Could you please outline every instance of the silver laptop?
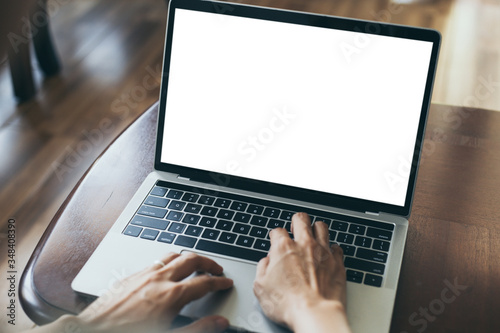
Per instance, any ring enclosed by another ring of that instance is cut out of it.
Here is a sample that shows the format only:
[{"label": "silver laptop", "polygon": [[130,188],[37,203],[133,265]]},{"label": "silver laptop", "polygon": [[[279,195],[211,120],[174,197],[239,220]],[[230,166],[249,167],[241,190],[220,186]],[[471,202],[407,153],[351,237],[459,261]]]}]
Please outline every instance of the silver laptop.
[{"label": "silver laptop", "polygon": [[441,35],[432,30],[220,2],[193,0],[171,0],[169,7],[159,111],[154,173],[149,175],[106,236],[72,283],[73,290],[86,295],[98,296],[120,279],[146,267],[169,252],[192,251],[212,258],[224,267],[225,275],[236,282],[231,290],[208,295],[183,309],[182,315],[194,318],[216,313],[227,317],[233,327],[254,332],[286,332],[284,328],[274,324],[264,316],[252,291],[257,261],[266,255],[270,245],[268,231],[277,227],[289,228],[292,213],[305,210],[314,221],[323,220],[330,226],[330,239],[344,248],[347,279],[347,315],[354,332],[389,332],[421,150]]}]

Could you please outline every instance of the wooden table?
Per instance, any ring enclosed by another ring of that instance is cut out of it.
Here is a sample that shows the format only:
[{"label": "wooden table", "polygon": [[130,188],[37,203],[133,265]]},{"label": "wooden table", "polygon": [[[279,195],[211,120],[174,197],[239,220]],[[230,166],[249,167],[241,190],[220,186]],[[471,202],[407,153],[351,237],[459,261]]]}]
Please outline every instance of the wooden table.
[{"label": "wooden table", "polygon": [[[425,140],[422,165],[419,173],[406,247],[395,305],[391,332],[500,332],[500,112],[432,104]],[[153,166],[153,154],[157,105],[153,105],[108,148],[80,181],[52,221],[35,250],[21,279],[20,291],[21,303],[28,316],[38,324],[48,323],[64,313],[78,313],[88,304],[71,290],[70,283],[101,240]]]}]

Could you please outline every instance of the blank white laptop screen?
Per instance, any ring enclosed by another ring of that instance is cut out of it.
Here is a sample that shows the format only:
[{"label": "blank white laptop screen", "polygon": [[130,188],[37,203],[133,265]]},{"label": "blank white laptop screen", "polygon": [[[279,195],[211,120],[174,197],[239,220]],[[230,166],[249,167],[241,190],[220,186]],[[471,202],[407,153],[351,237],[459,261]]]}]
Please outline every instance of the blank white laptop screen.
[{"label": "blank white laptop screen", "polygon": [[[433,43],[353,32],[177,9],[175,15],[166,105],[161,162],[363,199],[404,207],[410,171],[409,164],[412,160]],[[395,182],[390,177],[395,173],[401,181]]]}]

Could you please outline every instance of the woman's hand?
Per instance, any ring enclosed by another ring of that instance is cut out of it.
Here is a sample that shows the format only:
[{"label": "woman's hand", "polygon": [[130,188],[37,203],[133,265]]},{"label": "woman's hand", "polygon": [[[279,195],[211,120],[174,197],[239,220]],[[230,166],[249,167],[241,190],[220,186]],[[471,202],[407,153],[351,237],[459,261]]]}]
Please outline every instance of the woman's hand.
[{"label": "woman's hand", "polygon": [[[220,276],[224,269],[211,259],[191,253],[187,254],[179,254],[173,253],[168,255],[161,261],[144,270],[124,279],[121,283],[123,287],[119,293],[110,292],[98,299],[73,320],[73,324],[80,328],[82,332],[165,332],[179,312],[186,304],[211,292],[230,288],[233,284],[233,280]],[[220,316],[210,316],[201,319],[188,326],[175,330],[175,332],[221,332],[229,326],[228,320]],[[190,279],[183,280],[195,272],[205,272]]]},{"label": "woman's hand", "polygon": [[294,236],[294,240],[290,238],[286,230],[280,228],[272,230],[270,234],[271,244],[268,256],[260,261],[257,268],[257,274],[254,286],[254,291],[261,304],[262,309],[270,319],[287,326],[296,332],[350,332],[345,312],[346,302],[346,281],[342,249],[336,245],[330,247],[328,226],[321,222],[316,222],[312,228],[309,216],[304,213],[296,213],[292,219],[292,232]]}]

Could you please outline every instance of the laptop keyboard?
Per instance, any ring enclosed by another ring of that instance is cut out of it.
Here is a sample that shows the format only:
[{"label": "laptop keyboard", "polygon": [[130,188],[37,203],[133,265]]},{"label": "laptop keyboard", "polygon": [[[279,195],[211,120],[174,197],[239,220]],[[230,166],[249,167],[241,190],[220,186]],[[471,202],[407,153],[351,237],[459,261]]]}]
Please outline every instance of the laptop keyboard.
[{"label": "laptop keyboard", "polygon": [[266,256],[270,246],[269,231],[274,228],[285,228],[293,239],[290,229],[293,213],[301,211],[308,213],[313,221],[323,221],[329,226],[330,242],[339,244],[343,248],[347,280],[356,283],[360,283],[381,288],[394,228],[393,224],[346,216],[259,199],[232,194],[219,192],[215,195],[206,195],[207,190],[162,181],[158,181],[123,232],[123,234],[145,240],[166,243],[234,257],[255,262]]}]

